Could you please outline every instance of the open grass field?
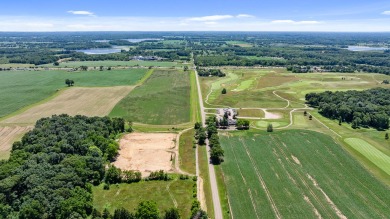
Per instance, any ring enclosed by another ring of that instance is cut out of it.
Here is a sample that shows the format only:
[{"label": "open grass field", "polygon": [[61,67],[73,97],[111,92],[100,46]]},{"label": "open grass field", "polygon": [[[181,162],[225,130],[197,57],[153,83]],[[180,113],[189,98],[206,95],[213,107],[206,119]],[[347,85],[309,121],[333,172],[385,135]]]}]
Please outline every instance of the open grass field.
[{"label": "open grass field", "polygon": [[255,109],[239,109],[238,112],[238,116],[241,117],[251,117],[264,118],[265,114],[263,110]]},{"label": "open grass field", "polygon": [[134,88],[130,86],[118,86],[114,87],[108,87],[86,88],[72,87],[74,88],[67,89],[61,92],[54,98],[46,102],[30,108],[23,112],[0,121],[0,124],[7,124],[32,125],[41,118],[45,117],[49,117],[56,114],[80,115],[93,116],[105,116],[109,114],[115,105]]},{"label": "open grass field", "polygon": [[160,125],[172,125],[186,123],[190,122],[191,118],[191,101],[190,74],[191,73],[173,70],[155,70],[151,76],[140,86],[135,89],[126,97],[120,101],[110,114],[111,117],[119,116],[131,121],[140,123]]},{"label": "open grass field", "polygon": [[270,134],[263,132],[254,133],[248,132],[223,133],[220,135],[221,143],[225,151],[225,161],[222,166],[226,181],[227,191],[232,208],[234,218],[387,218],[390,213],[390,188],[376,179],[330,137],[320,133],[302,130],[291,130],[289,131],[280,131]]},{"label": "open grass field", "polygon": [[348,138],[344,141],[360,153],[366,157],[373,163],[383,170],[385,172],[390,175],[390,157],[383,153],[367,142],[361,139],[357,138]]},{"label": "open grass field", "polygon": [[35,67],[35,65],[33,64],[24,64],[14,63],[10,63],[8,64],[0,64],[0,68],[24,68]]},{"label": "open grass field", "polygon": [[236,46],[245,47],[253,47],[253,45],[249,43],[242,41],[226,41],[227,44]]},{"label": "open grass field", "polygon": [[55,66],[51,64],[42,65],[42,67],[56,68],[67,67],[73,68],[83,66],[94,67],[98,67],[102,66],[107,67],[128,66],[130,67],[133,66],[143,66],[147,67],[151,66],[160,67],[180,67],[184,66],[182,63],[176,62],[152,61],[141,61],[131,60],[129,61],[77,61],[61,62],[59,66]]},{"label": "open grass field", "polygon": [[125,184],[111,185],[109,190],[104,190],[102,185],[93,188],[93,197],[94,207],[102,212],[106,207],[112,214],[115,209],[123,207],[133,212],[138,205],[139,202],[148,200],[156,202],[161,213],[176,205],[182,218],[190,218],[190,211],[193,198],[192,196],[192,192],[195,182],[190,179],[188,180],[158,181],[149,181],[147,182],[143,181],[131,184]]},{"label": "open grass field", "polygon": [[147,70],[145,69],[129,69],[127,70],[97,71],[77,72],[55,71],[12,71],[0,72],[0,102],[2,103],[0,106],[0,118],[3,117],[20,109],[43,100],[55,94],[58,90],[66,88],[65,79],[69,78],[75,81],[75,86],[91,87],[133,85],[140,80]]},{"label": "open grass field", "polygon": [[180,137],[179,144],[179,165],[180,169],[188,173],[192,174],[196,174],[196,163],[195,156],[196,148],[193,147],[195,139],[194,140],[195,131],[196,130],[192,129],[188,131],[183,133]]}]

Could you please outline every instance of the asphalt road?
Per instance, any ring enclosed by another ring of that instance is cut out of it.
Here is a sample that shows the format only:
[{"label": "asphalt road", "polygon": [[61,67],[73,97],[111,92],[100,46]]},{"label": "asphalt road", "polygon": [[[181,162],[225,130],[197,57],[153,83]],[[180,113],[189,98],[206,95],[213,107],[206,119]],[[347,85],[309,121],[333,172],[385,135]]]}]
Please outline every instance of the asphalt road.
[{"label": "asphalt road", "polygon": [[[209,159],[208,165],[209,171],[209,176],[212,194],[212,198],[214,207],[214,214],[215,212],[214,218],[217,219],[223,219],[221,204],[218,192],[218,186],[215,174],[215,170]],[[198,74],[196,70],[196,66],[194,64],[194,70],[196,75],[196,79],[198,91],[199,100],[201,113],[202,123],[203,127],[205,127],[205,123],[206,117],[202,96]],[[210,148],[208,142],[208,140],[206,140],[207,154],[208,158],[210,159]]]}]

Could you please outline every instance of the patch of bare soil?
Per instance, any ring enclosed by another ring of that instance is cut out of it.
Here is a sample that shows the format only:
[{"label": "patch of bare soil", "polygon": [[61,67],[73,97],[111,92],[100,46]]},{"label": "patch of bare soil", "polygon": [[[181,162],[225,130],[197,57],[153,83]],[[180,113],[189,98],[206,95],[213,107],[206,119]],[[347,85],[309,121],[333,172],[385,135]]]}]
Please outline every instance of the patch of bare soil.
[{"label": "patch of bare soil", "polygon": [[264,114],[264,119],[278,119],[282,118],[282,115],[275,113],[271,113],[264,109],[263,108]]},{"label": "patch of bare soil", "polygon": [[141,172],[143,177],[147,177],[153,171],[163,170],[169,172],[174,172],[174,167],[172,164],[178,151],[176,144],[176,134],[170,133],[132,133],[124,136],[120,141],[120,148],[119,155],[113,164],[117,167],[123,170],[137,170]]}]

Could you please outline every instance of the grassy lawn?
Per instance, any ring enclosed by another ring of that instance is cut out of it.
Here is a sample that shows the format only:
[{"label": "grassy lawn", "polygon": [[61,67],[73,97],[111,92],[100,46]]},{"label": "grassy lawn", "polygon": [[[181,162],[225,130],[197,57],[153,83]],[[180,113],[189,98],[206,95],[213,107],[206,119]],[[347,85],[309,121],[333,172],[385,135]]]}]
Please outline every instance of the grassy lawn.
[{"label": "grassy lawn", "polygon": [[234,218],[274,218],[278,213],[281,217],[296,218],[314,218],[320,215],[324,218],[338,218],[337,211],[349,218],[386,218],[390,213],[390,191],[389,187],[379,181],[366,170],[348,153],[344,150],[329,136],[316,132],[300,130],[290,130],[288,131],[280,131],[270,134],[263,132],[253,133],[249,132],[223,133],[221,137],[221,143],[225,151],[225,161],[222,165],[229,198]]},{"label": "grassy lawn", "polygon": [[117,106],[113,110],[110,115],[114,117],[123,117],[127,120],[140,123],[162,125],[172,125],[186,123],[190,122],[191,101],[190,100],[191,91],[190,86],[190,74],[187,72],[172,70],[155,70],[151,76],[140,86],[133,90],[128,96],[121,100]]},{"label": "grassy lawn", "polygon": [[180,137],[179,155],[180,163],[180,169],[188,173],[196,175],[196,166],[195,153],[196,148],[193,148],[195,131],[196,130],[192,129],[188,131],[183,133]]},{"label": "grassy lawn", "polygon": [[147,181],[149,182],[142,181],[138,183],[128,184],[121,184],[111,185],[109,190],[104,190],[102,185],[93,187],[93,200],[95,208],[102,212],[106,207],[112,213],[118,208],[122,207],[133,212],[138,205],[139,202],[148,200],[156,202],[161,214],[166,210],[172,207],[175,207],[175,202],[177,203],[177,207],[182,218],[189,218],[192,201],[192,189],[195,183],[192,179],[187,180],[161,181]]},{"label": "grassy lawn", "polygon": [[22,108],[43,100],[53,95],[60,89],[66,89],[65,79],[69,78],[75,81],[75,86],[85,87],[106,86],[133,85],[140,80],[147,70],[145,69],[129,69],[127,70],[97,71],[76,72],[56,71],[6,71],[0,72],[0,102],[2,103],[0,106],[0,117],[3,117]]},{"label": "grassy lawn", "polygon": [[218,187],[218,191],[221,203],[223,218],[227,219],[231,218],[229,204],[228,196],[226,188],[225,179],[225,177],[222,171],[222,169],[220,165],[216,166],[213,167],[215,167],[215,171]]},{"label": "grassy lawn", "polygon": [[165,67],[181,67],[184,65],[181,63],[175,62],[153,61],[136,61],[130,60],[132,61],[79,61],[61,62],[59,66],[53,66],[53,64],[50,64],[42,65],[42,67],[48,67],[52,68],[56,67],[78,67],[82,66],[95,67],[106,66],[104,67],[129,66],[143,66],[150,67],[148,66]]}]

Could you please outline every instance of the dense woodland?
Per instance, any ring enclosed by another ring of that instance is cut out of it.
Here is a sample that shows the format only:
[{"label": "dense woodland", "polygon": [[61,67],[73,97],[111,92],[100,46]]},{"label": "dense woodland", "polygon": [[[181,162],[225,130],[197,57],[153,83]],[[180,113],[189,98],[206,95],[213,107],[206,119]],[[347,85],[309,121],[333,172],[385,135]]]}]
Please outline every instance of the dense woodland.
[{"label": "dense woodland", "polygon": [[66,115],[62,115],[41,119],[37,122],[35,128],[24,136],[21,141],[13,144],[11,156],[8,161],[1,161],[0,166],[0,218],[85,218],[93,211],[91,189],[93,185],[97,185],[104,179],[106,171],[104,166],[106,162],[115,158],[119,147],[114,139],[117,134],[124,131],[124,120],[116,119],[94,117],[90,118],[83,116],[70,117]]},{"label": "dense woodland", "polygon": [[319,109],[319,113],[328,118],[339,120],[340,124],[343,122],[351,123],[353,128],[366,127],[366,128],[371,127],[381,130],[389,129],[390,115],[390,89],[378,88],[362,91],[354,91],[354,90],[343,92],[334,92],[328,91],[321,93],[310,93],[305,96],[307,103]]},{"label": "dense woodland", "polygon": [[197,66],[197,71],[199,76],[206,77],[213,76],[220,77],[224,77],[227,75],[224,73],[219,69],[212,69],[198,68]]},{"label": "dense woodland", "polygon": [[[119,32],[112,33],[104,32],[71,32],[69,33],[0,33],[0,64],[13,63],[25,63],[38,65],[52,63],[64,58],[69,58],[75,61],[90,61],[111,60],[124,61],[133,56],[158,56],[169,61],[178,60],[189,61],[193,52],[196,65],[201,67],[214,66],[258,66],[287,67],[291,72],[302,73],[313,71],[344,72],[366,72],[390,74],[390,50],[357,52],[347,50],[348,46],[365,46],[390,48],[390,34],[386,33],[301,33],[243,32]],[[96,55],[87,55],[75,50],[97,48],[111,48],[115,46],[123,46],[128,47],[129,51],[123,50],[119,53]],[[143,39],[148,39],[141,42],[131,42],[127,39]],[[228,42],[239,42],[246,45],[234,44]]]}]

